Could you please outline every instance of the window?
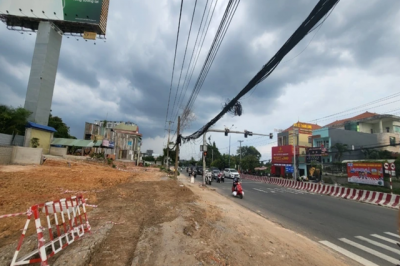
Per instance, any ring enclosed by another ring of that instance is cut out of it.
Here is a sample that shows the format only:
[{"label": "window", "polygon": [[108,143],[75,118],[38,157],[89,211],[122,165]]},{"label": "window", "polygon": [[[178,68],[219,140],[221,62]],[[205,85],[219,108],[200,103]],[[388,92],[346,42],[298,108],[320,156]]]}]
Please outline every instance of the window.
[{"label": "window", "polygon": [[391,137],[390,135],[389,139],[390,143],[390,146],[396,146],[396,138],[395,137]]},{"label": "window", "polygon": [[393,132],[398,133],[400,133],[400,126],[393,126]]},{"label": "window", "polygon": [[386,127],[386,132],[389,133],[390,131],[390,127]]}]

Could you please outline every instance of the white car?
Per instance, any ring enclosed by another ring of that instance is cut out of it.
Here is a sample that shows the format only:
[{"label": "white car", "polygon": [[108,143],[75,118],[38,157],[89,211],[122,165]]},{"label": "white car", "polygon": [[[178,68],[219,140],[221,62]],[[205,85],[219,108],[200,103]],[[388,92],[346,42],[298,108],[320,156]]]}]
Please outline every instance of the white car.
[{"label": "white car", "polygon": [[229,168],[225,168],[227,169],[224,169],[224,174],[225,178],[232,178],[230,179],[236,178],[234,177],[240,178],[240,175],[236,169]]}]

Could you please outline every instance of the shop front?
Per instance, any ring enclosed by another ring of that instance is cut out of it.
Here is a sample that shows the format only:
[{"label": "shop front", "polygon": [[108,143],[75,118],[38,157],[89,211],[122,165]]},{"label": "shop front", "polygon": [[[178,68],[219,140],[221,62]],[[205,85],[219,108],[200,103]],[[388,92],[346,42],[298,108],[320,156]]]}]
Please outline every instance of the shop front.
[{"label": "shop front", "polygon": [[291,145],[287,145],[283,146],[280,146],[272,147],[272,160],[271,171],[271,175],[277,177],[284,177],[290,173],[285,170],[289,169],[293,169],[288,166],[293,166],[293,146]]}]

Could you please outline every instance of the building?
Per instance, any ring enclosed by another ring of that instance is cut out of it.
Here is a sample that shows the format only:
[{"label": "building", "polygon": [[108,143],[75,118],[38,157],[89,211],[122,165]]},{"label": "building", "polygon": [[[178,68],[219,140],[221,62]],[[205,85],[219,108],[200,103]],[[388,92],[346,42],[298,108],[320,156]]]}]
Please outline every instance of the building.
[{"label": "building", "polygon": [[381,148],[388,150],[392,152],[399,152],[399,146],[389,146],[390,141],[398,143],[400,139],[400,117],[398,116],[387,114],[380,114],[365,112],[365,113],[349,118],[341,120],[336,121],[325,126],[329,128],[335,128],[344,130],[348,131],[352,131],[370,134],[374,134],[376,138],[375,144],[384,146],[384,144],[388,146]]},{"label": "building", "polygon": [[153,156],[153,152],[155,151],[152,150],[147,150],[146,152],[146,156]]},{"label": "building", "polygon": [[[314,130],[322,128],[321,126],[314,124],[299,122],[297,122],[287,129],[279,133],[278,134],[278,147],[285,147],[284,151],[288,152],[288,156],[291,157],[291,165],[294,166],[294,159],[296,156],[297,162],[297,168],[300,176],[305,175],[307,170],[307,167],[305,159],[306,152],[306,148],[312,147],[311,138]],[[287,166],[288,162],[286,159],[282,161],[275,159],[275,163],[278,169],[280,167],[279,174],[282,174],[283,166]],[[272,149],[272,156],[273,158],[283,157],[279,155],[279,149]],[[288,151],[292,148],[292,152]],[[274,165],[274,158],[272,162]],[[276,171],[278,173],[277,168]]]},{"label": "building", "polygon": [[117,122],[99,121],[95,121],[95,123],[85,123],[85,131],[84,136],[85,140],[92,140],[96,142],[100,141],[102,143],[101,148],[105,153],[107,155],[115,156],[115,159],[135,161],[138,165],[142,157],[140,149],[141,147],[142,136],[139,132],[139,127],[135,124],[131,122]]},{"label": "building", "polygon": [[24,144],[25,147],[33,147],[32,139],[38,140],[37,141],[37,147],[43,149],[43,153],[45,154],[49,154],[50,152],[50,146],[53,139],[53,136],[54,132],[58,132],[52,127],[46,126],[39,124],[31,122],[28,122],[26,126]]}]

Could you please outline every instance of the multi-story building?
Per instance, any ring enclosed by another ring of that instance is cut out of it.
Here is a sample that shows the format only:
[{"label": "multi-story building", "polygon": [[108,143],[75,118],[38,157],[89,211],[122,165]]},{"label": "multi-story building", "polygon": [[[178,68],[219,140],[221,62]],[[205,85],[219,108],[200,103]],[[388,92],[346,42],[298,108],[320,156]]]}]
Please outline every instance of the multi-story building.
[{"label": "multi-story building", "polygon": [[102,148],[106,154],[114,155],[116,159],[121,159],[134,161],[138,163],[141,161],[141,153],[140,151],[142,136],[139,132],[139,128],[136,124],[129,122],[116,122],[104,123],[104,121],[95,121],[95,123],[85,123],[85,131],[84,138],[87,140],[94,140],[102,142]]},{"label": "multi-story building", "polygon": [[[346,144],[348,149],[352,151],[343,153],[341,160],[350,160],[365,159],[361,149],[373,148],[383,150],[387,150],[395,153],[400,152],[400,149],[398,145],[392,145],[399,142],[400,138],[400,117],[386,114],[381,115],[375,113],[365,112],[365,113],[349,118],[333,122],[320,129],[314,130],[312,138],[313,147],[319,147],[323,146],[329,150],[328,154],[324,156],[322,162],[331,162],[335,161],[335,150],[331,148],[337,143]],[[336,161],[338,161],[337,156]]]},{"label": "multi-story building", "polygon": [[[313,142],[309,141],[313,131],[314,130],[321,128],[319,125],[301,122],[297,122],[290,127],[283,131],[278,134],[278,147],[287,147],[283,149],[272,149],[273,167],[274,168],[272,172],[278,173],[278,175],[283,175],[284,166],[287,166],[287,156],[273,156],[282,151],[292,150],[292,152],[288,152],[288,156],[291,157],[290,162],[293,167],[296,160],[298,172],[300,176],[306,174],[307,167],[305,161],[306,148],[311,147]],[[286,160],[280,161],[275,158],[284,158]]]}]

